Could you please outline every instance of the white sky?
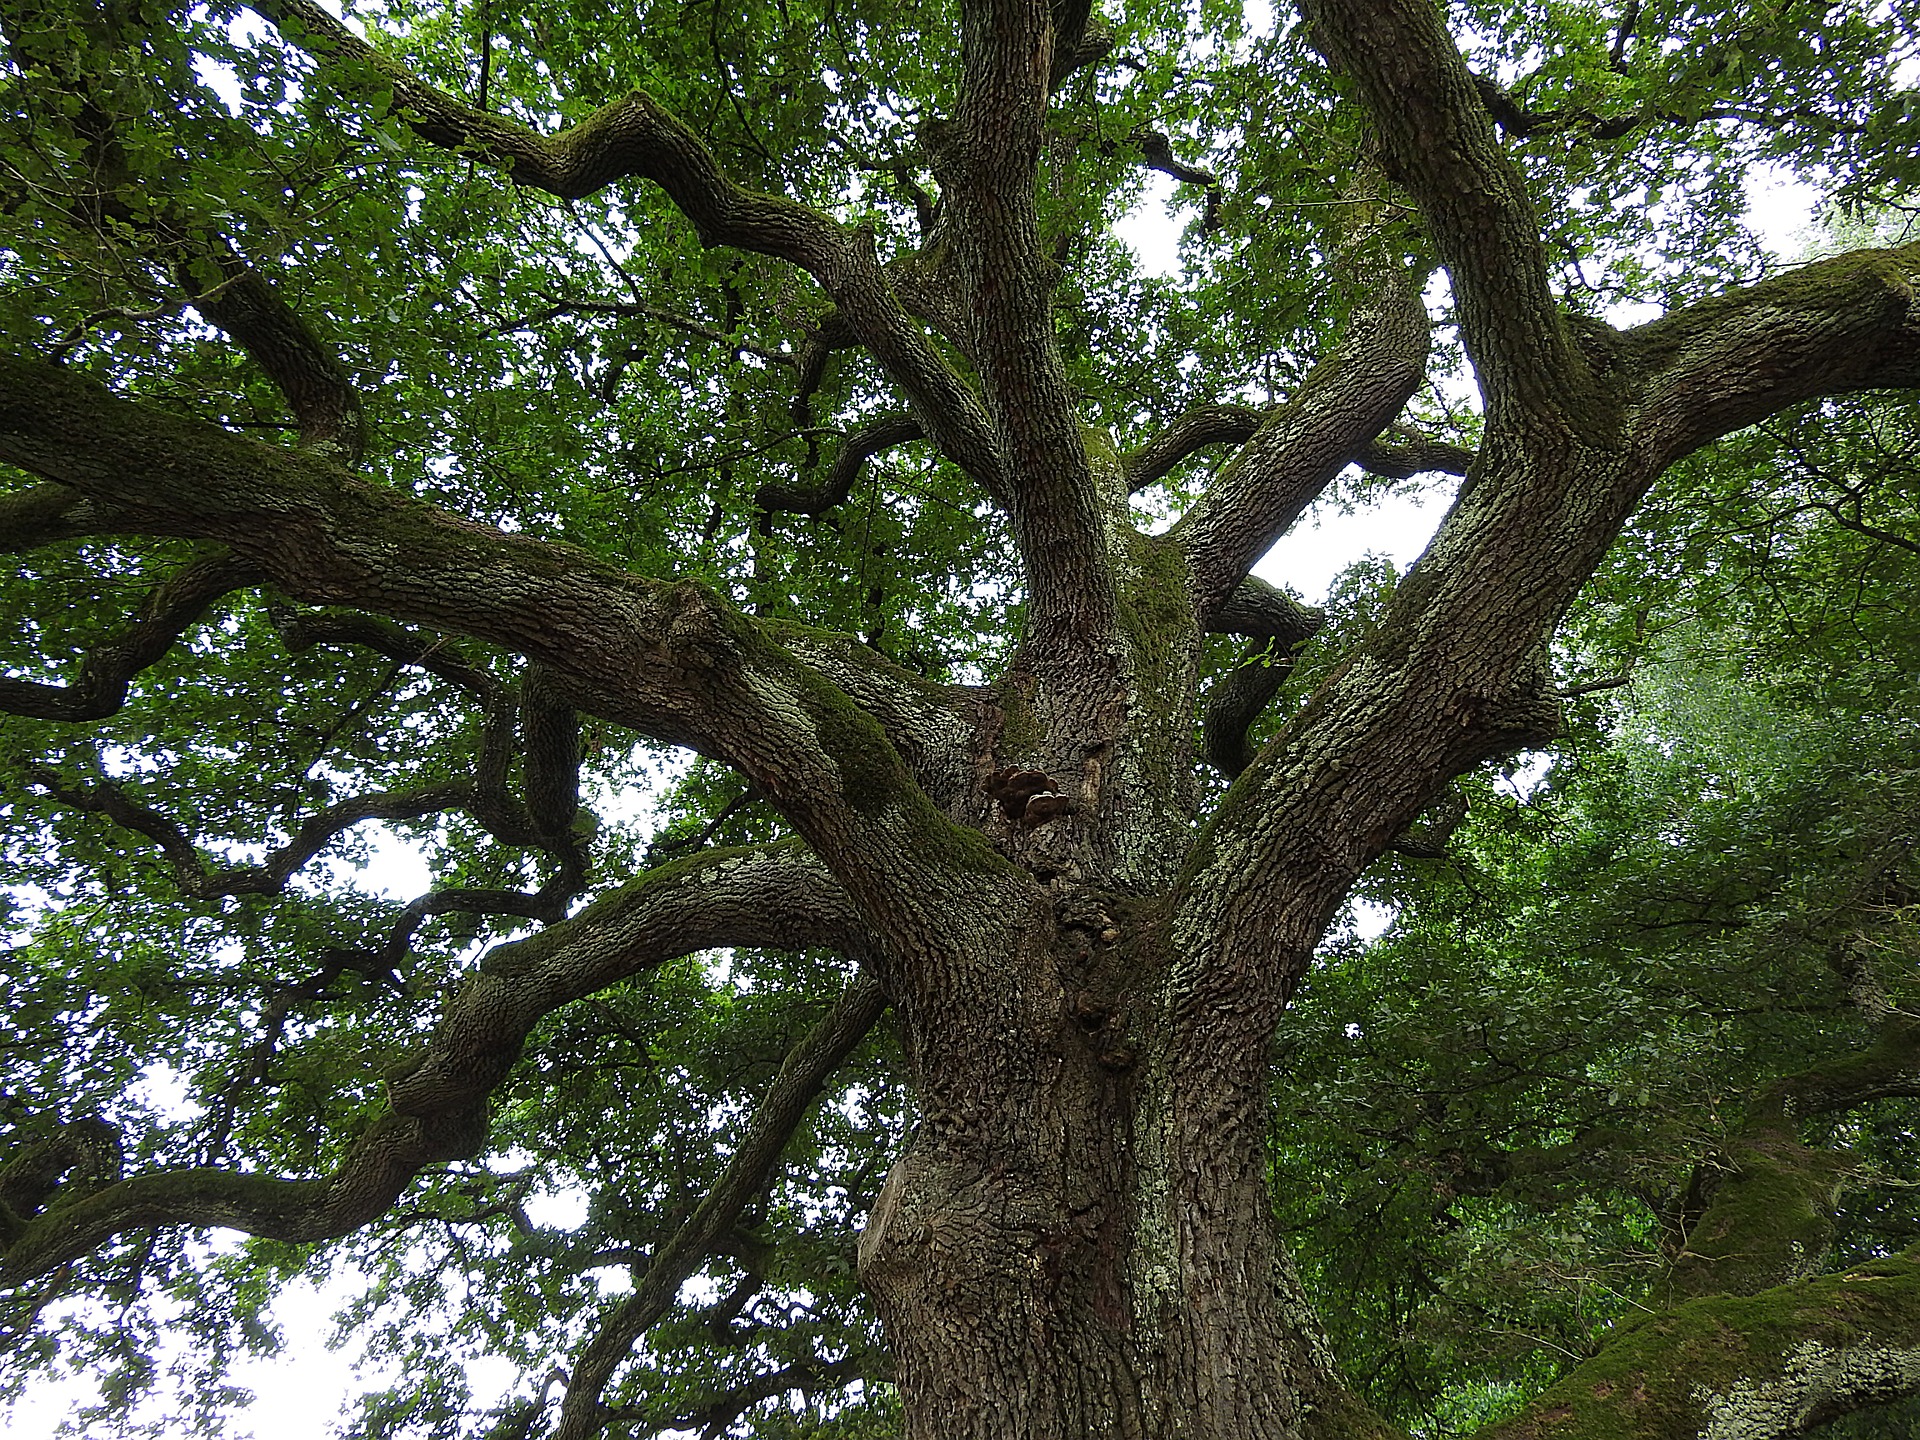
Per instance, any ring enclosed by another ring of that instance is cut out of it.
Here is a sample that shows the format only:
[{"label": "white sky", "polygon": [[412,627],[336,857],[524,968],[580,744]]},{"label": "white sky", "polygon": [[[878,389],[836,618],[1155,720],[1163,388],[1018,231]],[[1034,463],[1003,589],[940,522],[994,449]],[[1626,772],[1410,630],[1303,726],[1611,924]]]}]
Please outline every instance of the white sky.
[{"label": "white sky", "polygon": [[[325,1347],[342,1297],[303,1282],[289,1286],[274,1303],[273,1313],[285,1336],[286,1350],[276,1358],[241,1362],[231,1379],[259,1397],[230,1433],[236,1438],[256,1434],[264,1440],[326,1440],[335,1435],[346,1399],[380,1383],[372,1374],[355,1375],[358,1347],[351,1344],[336,1352]],[[1311,603],[1323,600],[1333,578],[1367,552],[1386,556],[1404,571],[1425,547],[1450,498],[1451,483],[1438,483],[1421,492],[1388,494],[1346,513],[1334,505],[1316,505],[1255,569],[1266,580],[1289,587]],[[1774,254],[1802,254],[1811,232],[1812,192],[1789,181],[1768,180],[1749,188],[1754,222]],[[1181,219],[1167,214],[1174,182],[1155,173],[1144,201],[1118,230],[1148,266],[1170,275],[1178,272],[1177,241]],[[91,1385],[82,1376],[66,1381],[50,1381],[4,1417],[7,1440],[53,1440],[57,1427]],[[427,888],[427,873],[416,857],[392,853],[386,878],[393,894],[409,898]],[[512,1385],[513,1377],[502,1370],[472,1377],[477,1395]]]}]

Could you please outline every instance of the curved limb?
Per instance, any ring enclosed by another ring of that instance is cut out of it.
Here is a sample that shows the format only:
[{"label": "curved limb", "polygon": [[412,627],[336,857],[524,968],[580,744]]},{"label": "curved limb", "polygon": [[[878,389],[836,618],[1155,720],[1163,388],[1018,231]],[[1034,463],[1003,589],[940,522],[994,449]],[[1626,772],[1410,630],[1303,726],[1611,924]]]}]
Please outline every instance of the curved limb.
[{"label": "curved limb", "polygon": [[[1395,419],[1424,377],[1430,325],[1418,292],[1418,276],[1373,233],[1356,237],[1352,265],[1363,291],[1331,356],[1318,365],[1288,402],[1272,410],[1171,532],[1187,549],[1195,611],[1206,625],[1259,559],[1345,467]],[[1235,417],[1225,412],[1208,417],[1214,434],[1223,430]]]},{"label": "curved limb", "polygon": [[1661,468],[1708,443],[1806,399],[1878,388],[1920,385],[1920,241],[1892,249],[1857,251],[1806,265],[1770,280],[1732,290],[1616,336],[1614,344],[1636,380],[1632,435]]},{"label": "curved limb", "polygon": [[639,90],[556,135],[543,135],[442,92],[369,45],[313,0],[254,0],[252,6],[289,41],[326,63],[352,62],[391,86],[391,104],[428,143],[503,164],[516,182],[567,199],[583,198],[625,178],[644,178],[660,186],[708,246],[725,245],[784,259],[811,273],[833,300],[841,316],[901,387],[932,441],[994,495],[1005,495],[1005,469],[980,402],[903,309],[868,237],[800,203],[746,189],[727,176],[699,138],[649,94]]},{"label": "curved limb", "polygon": [[1252,763],[1253,753],[1246,736],[1249,729],[1272,700],[1291,671],[1297,650],[1325,626],[1324,613],[1249,575],[1217,611],[1211,628],[1217,632],[1252,637],[1239,665],[1216,684],[1206,698],[1202,715],[1203,752],[1207,761],[1230,779],[1236,778]]},{"label": "curved limb", "polygon": [[543,668],[551,701],[726,759],[745,773],[837,869],[881,928],[904,926],[903,949],[939,939],[935,914],[958,891],[999,896],[1018,874],[935,810],[873,718],[729,604],[697,585],[643,580],[561,545],[488,530],[304,456],[254,444],[211,427],[119,400],[85,377],[0,356],[0,458],[123,508],[144,531],[224,541],[292,596],[317,604],[365,604],[399,619],[468,635],[518,651]]},{"label": "curved limb", "polygon": [[123,708],[132,678],[161,659],[214,602],[236,590],[255,584],[262,578],[258,568],[224,553],[201,560],[177,571],[148,592],[135,619],[120,636],[89,649],[72,684],[64,686],[0,677],[0,711],[54,720],[83,721],[107,718]]},{"label": "curved limb", "polygon": [[36,1213],[16,1215],[19,1225],[0,1261],[0,1282],[18,1285],[79,1257],[123,1231],[143,1226],[223,1226],[295,1243],[335,1237],[361,1227],[387,1210],[424,1165],[477,1154],[486,1144],[488,1096],[509,1074],[532,1027],[553,1009],[678,956],[722,946],[831,947],[857,954],[867,950],[868,939],[842,888],[800,848],[788,844],[752,851],[716,851],[641,877],[567,919],[527,939],[496,947],[447,997],[435,1033],[425,1048],[387,1073],[390,1109],[353,1143],[331,1175],[302,1181],[207,1167],[134,1175],[70,1200],[55,1189]]},{"label": "curved limb", "polygon": [[886,1008],[885,996],[877,979],[862,973],[828,1013],[787,1056],[719,1182],[672,1237],[658,1249],[632,1291],[602,1319],[574,1367],[553,1440],[589,1440],[606,1421],[601,1399],[617,1368],[643,1334],[666,1314],[683,1283],[729,1233],[748,1204],[764,1191],[783,1150],[827,1080],[861,1042]]},{"label": "curved limb", "polygon": [[885,416],[868,423],[846,437],[823,482],[815,486],[762,485],[755,495],[755,503],[760,509],[818,516],[847,500],[868,461],[888,449],[925,438],[924,428],[911,416]]}]

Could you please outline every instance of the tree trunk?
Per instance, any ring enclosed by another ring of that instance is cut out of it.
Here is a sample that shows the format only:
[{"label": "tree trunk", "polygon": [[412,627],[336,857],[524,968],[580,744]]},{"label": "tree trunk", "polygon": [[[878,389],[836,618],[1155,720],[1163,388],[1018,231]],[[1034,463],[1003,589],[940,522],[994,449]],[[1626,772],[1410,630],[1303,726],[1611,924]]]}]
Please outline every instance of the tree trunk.
[{"label": "tree trunk", "polygon": [[997,1022],[943,1028],[939,1054],[915,1053],[916,1072],[939,1077],[940,1092],[879,1195],[860,1246],[860,1266],[892,1344],[910,1437],[1060,1437],[1296,1437],[1333,1380],[1325,1346],[1277,1248],[1265,1179],[1266,1035],[1231,1034],[1232,1016],[1213,1015],[1212,1046],[1196,1053],[1152,1000],[1170,958],[1153,908],[1085,894],[1063,897],[1032,942],[986,973],[1029,978],[1005,997]]}]

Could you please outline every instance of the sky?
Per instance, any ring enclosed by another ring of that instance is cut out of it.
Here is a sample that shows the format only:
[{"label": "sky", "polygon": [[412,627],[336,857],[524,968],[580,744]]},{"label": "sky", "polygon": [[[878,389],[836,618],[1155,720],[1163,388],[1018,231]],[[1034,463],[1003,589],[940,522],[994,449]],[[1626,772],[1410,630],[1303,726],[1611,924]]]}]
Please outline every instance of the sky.
[{"label": "sky", "polygon": [[[336,1351],[326,1347],[343,1293],[301,1282],[288,1287],[274,1304],[274,1315],[288,1342],[282,1356],[240,1362],[231,1379],[259,1397],[230,1433],[236,1438],[252,1433],[269,1440],[326,1440],[335,1435],[342,1403],[378,1383],[371,1375],[356,1375],[357,1347],[351,1344]],[[1363,554],[1385,555],[1404,571],[1424,549],[1451,498],[1452,484],[1443,480],[1418,490],[1399,489],[1346,511],[1332,503],[1316,504],[1256,567],[1256,573],[1312,602],[1323,600],[1334,577]],[[1178,232],[1185,218],[1169,212],[1174,182],[1156,173],[1141,203],[1118,230],[1148,267],[1164,274],[1178,274]],[[1811,191],[1789,182],[1764,180],[1748,189],[1753,222],[1775,255],[1803,253],[1810,231]],[[7,1440],[51,1440],[85,1381],[50,1382],[6,1417]],[[427,888],[425,868],[404,855],[390,855],[385,879],[393,894],[408,899]],[[502,1368],[472,1375],[477,1394],[510,1385],[515,1377]]]}]

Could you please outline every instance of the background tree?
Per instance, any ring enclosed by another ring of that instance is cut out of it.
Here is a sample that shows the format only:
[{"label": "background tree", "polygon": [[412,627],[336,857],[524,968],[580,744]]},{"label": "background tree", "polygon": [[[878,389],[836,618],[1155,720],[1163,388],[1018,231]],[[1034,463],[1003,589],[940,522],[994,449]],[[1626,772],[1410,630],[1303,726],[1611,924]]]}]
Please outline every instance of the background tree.
[{"label": "background tree", "polygon": [[[1920,1291],[1898,1201],[1842,1203],[1852,1175],[1906,1175],[1915,1038],[1904,974],[1906,690],[1741,604],[1753,586],[1687,587],[1687,559],[1777,529],[1796,584],[1825,602],[1900,586],[1912,505],[1867,447],[1908,454],[1905,411],[1808,404],[1920,381],[1919,246],[1864,246],[1770,279],[1737,218],[1747,168],[1789,162],[1855,208],[1904,204],[1918,119],[1898,83],[1914,27],[1897,10],[1433,9],[1422,0],[1311,4],[1269,26],[1216,7],[1040,5],[459,10],[399,3],[351,24],[304,0],[197,9],[4,0],[8,333],[0,374],[1,535],[20,558],[4,709],[16,900],[0,1221],[16,1356],[112,1359],[111,1405],[151,1379],[155,1329],[186,1306],[209,1385],[279,1279],[351,1254],[374,1279],[362,1311],[412,1363],[363,1413],[370,1433],[470,1431],[456,1357],[485,1348],[527,1371],[496,1433],[1284,1436],[1390,1434],[1391,1420],[1554,1377],[1469,1341],[1461,1307],[1433,1309],[1417,1360],[1385,1295],[1418,1284],[1549,1336],[1573,1369],[1509,1424],[1511,1435],[1780,1434],[1920,1387]],[[1421,562],[1335,627],[1249,569],[1348,467],[1464,478]],[[1592,697],[1632,658],[1738,654],[1765,639],[1767,663],[1648,686],[1514,824],[1487,790],[1488,759],[1605,729]],[[1150,166],[1191,187],[1186,277],[1143,278],[1109,232]],[[1299,1012],[1287,1007],[1347,893],[1396,846],[1375,879],[1407,912],[1380,947],[1336,946]],[[434,885],[396,908],[355,883],[373,820],[419,837]],[[619,818],[664,746],[697,751],[661,835]],[[1682,498],[1651,511],[1555,651],[1569,607],[1666,474]],[[592,1196],[579,1227],[534,1224],[531,1196],[576,1186]],[[1512,1269],[1562,1234],[1580,1294]],[[1317,1312],[1280,1243],[1276,1213],[1298,1232]],[[1745,502],[1767,525],[1693,523]]]}]

